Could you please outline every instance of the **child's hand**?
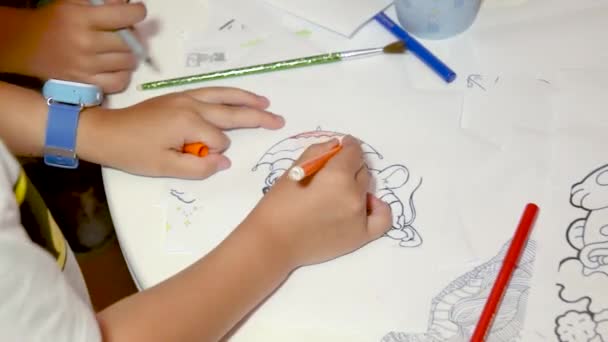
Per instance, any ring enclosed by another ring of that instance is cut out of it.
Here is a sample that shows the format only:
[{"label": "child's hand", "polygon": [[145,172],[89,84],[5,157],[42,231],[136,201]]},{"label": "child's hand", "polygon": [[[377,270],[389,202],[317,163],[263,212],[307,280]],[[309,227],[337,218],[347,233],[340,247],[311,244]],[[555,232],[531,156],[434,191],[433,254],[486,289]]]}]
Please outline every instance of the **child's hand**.
[{"label": "child's hand", "polygon": [[[222,130],[249,127],[260,127],[270,129],[278,129],[284,125],[284,119],[265,110],[270,104],[266,98],[239,89],[212,87],[176,93],[154,98],[124,109],[110,110],[99,108],[87,109],[82,114],[78,132],[77,153],[85,160],[143,175],[154,176],[167,176],[192,179],[200,179],[208,177],[218,171],[226,169],[231,165],[230,160],[221,153],[229,147],[230,141]],[[181,152],[183,144],[203,141],[209,148],[210,154],[203,158]]]},{"label": "child's hand", "polygon": [[138,60],[115,30],[130,27],[142,21],[147,14],[143,3],[128,4],[121,0],[112,0],[101,6],[93,6],[82,0],[57,0],[50,4],[32,11],[12,45],[2,49],[14,55],[15,72],[46,79],[53,78],[96,84],[102,87],[106,93],[114,93],[125,89],[128,85],[133,71],[138,66]]},{"label": "child's hand", "polygon": [[[350,252],[379,237],[391,227],[391,211],[388,205],[369,193],[370,177],[363,160],[360,143],[348,135],[343,140],[343,149],[327,163],[322,170],[308,179],[298,183],[287,178],[285,173],[260,202],[240,228],[254,230],[252,235],[268,238],[273,249],[280,252],[279,259],[288,260],[291,268],[322,262]],[[339,142],[335,140],[327,143],[311,146],[296,163],[318,155],[334,147]]]}]

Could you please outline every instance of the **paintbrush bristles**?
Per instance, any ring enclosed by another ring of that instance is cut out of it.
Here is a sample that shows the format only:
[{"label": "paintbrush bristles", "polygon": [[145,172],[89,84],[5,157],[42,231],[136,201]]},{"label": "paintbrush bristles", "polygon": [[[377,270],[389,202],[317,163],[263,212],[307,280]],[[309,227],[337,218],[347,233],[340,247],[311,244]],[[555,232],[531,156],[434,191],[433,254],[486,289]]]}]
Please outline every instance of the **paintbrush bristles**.
[{"label": "paintbrush bristles", "polygon": [[383,52],[389,54],[393,54],[404,53],[407,49],[405,44],[403,41],[399,40],[388,45],[383,48]]}]

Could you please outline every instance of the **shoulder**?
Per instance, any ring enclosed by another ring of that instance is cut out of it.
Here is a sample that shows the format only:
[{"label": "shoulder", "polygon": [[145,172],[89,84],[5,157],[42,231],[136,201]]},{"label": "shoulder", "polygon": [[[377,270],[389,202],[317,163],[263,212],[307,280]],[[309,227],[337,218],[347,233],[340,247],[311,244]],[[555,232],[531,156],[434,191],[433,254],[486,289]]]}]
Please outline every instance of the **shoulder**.
[{"label": "shoulder", "polygon": [[19,208],[15,198],[15,190],[19,186],[18,182],[20,174],[20,167],[18,163],[0,140],[0,237],[9,234],[13,236],[24,238],[28,237],[23,229],[17,229],[20,225],[20,219]]},{"label": "shoulder", "polygon": [[0,304],[0,341],[100,341],[101,339],[95,315],[89,306],[68,282],[65,275],[50,254],[31,241],[21,224],[19,208],[15,196],[14,188],[20,173],[19,165],[0,141]]},{"label": "shoulder", "polygon": [[20,167],[17,161],[14,157],[8,150],[6,146],[0,140],[0,182],[7,182],[11,184],[14,183],[17,179],[20,171]]}]

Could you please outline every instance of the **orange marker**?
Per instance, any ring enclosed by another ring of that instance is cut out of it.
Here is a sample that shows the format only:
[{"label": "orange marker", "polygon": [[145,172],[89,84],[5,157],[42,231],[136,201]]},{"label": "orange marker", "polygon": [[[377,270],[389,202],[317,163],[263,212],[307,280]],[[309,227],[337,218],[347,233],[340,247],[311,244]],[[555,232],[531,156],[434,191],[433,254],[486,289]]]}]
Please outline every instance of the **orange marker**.
[{"label": "orange marker", "polygon": [[539,208],[535,204],[529,203],[525,208],[524,212],[508,249],[501,268],[496,279],[493,287],[489,295],[473,335],[470,342],[485,342],[486,336],[491,329],[492,322],[494,317],[498,311],[501,300],[508,287],[510,279],[517,266],[518,261],[525,247],[529,235],[534,223]]},{"label": "orange marker", "polygon": [[340,144],[330,150],[326,152],[321,155],[304,162],[297,166],[292,167],[288,173],[288,177],[292,180],[296,181],[300,181],[307,177],[312,175],[317,172],[334,156],[342,149],[342,145]]},{"label": "orange marker", "polygon": [[209,152],[209,148],[203,143],[191,143],[183,146],[182,152],[192,154],[201,157],[203,157],[207,156]]}]

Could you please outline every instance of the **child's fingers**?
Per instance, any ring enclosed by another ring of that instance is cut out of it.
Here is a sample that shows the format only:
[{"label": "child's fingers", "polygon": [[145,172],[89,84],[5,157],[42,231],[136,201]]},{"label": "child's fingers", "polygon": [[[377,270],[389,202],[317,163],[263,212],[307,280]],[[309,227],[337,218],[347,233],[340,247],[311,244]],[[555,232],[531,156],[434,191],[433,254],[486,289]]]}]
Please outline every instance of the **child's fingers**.
[{"label": "child's fingers", "polygon": [[390,206],[372,194],[368,193],[367,196],[367,202],[368,214],[367,229],[368,237],[372,240],[379,238],[387,231],[391,228],[392,222],[392,215]]},{"label": "child's fingers", "polygon": [[370,186],[371,176],[365,164],[361,160],[361,166],[359,170],[357,172],[355,176],[356,181],[358,186],[358,188],[362,193],[366,193],[369,190]]},{"label": "child's fingers", "polygon": [[199,101],[209,103],[223,104],[235,106],[244,106],[262,109],[266,109],[270,104],[269,100],[263,96],[259,96],[251,92],[237,88],[227,87],[209,87],[207,88],[202,88],[186,91],[185,93],[193,97]]},{"label": "child's fingers", "polygon": [[200,142],[204,142],[205,145],[208,146],[211,153],[216,153],[224,151],[230,146],[230,140],[221,130],[199,118],[199,119],[188,123],[187,127],[181,132],[176,132],[176,134],[185,134],[185,140],[187,143]]},{"label": "child's fingers", "polygon": [[55,0],[54,3],[65,3],[69,4],[86,5],[90,5],[90,2],[87,0]]},{"label": "child's fingers", "polygon": [[113,52],[132,53],[131,49],[125,42],[120,35],[115,32],[111,31],[95,31],[95,37],[94,52],[98,53]]},{"label": "child's fingers", "polygon": [[331,139],[331,140],[321,143],[310,145],[300,156],[293,164],[296,165],[318,156],[330,150],[339,144],[339,141],[336,139]]},{"label": "child's fingers", "polygon": [[70,4],[85,5],[90,6],[91,4],[89,0],[56,0],[52,2],[55,3],[65,3]]},{"label": "child's fingers", "polygon": [[[91,4],[90,0],[58,0],[63,2],[74,3],[84,5],[91,5]],[[104,2],[107,4],[116,4],[127,3],[130,1],[128,0],[105,0]]]},{"label": "child's fingers", "polygon": [[198,102],[198,110],[200,114],[205,120],[221,129],[248,128],[252,128],[261,127],[269,129],[277,129],[284,126],[284,122],[283,118],[268,112],[248,107],[234,107],[217,104],[211,104]]},{"label": "child's fingers", "polygon": [[87,80],[87,82],[100,86],[106,94],[116,93],[125,90],[130,83],[132,71],[130,70],[121,71],[102,73],[92,76],[90,80]]},{"label": "child's fingers", "polygon": [[111,31],[131,27],[140,22],[143,21],[147,14],[145,5],[140,2],[130,4],[106,4],[102,6],[96,6],[91,9],[90,22],[91,26],[98,29]]},{"label": "child's fingers", "polygon": [[94,59],[95,63],[96,73],[108,73],[122,71],[134,71],[137,67],[138,61],[136,57],[131,53],[104,53],[96,55]]},{"label": "child's fingers", "polygon": [[344,172],[348,172],[349,174],[354,175],[360,168],[362,164],[363,160],[362,151],[359,143],[356,139],[349,135],[343,137],[342,142],[342,148],[340,152],[328,162],[327,167],[339,169]]},{"label": "child's fingers", "polygon": [[161,170],[162,176],[168,176],[189,179],[203,179],[211,176],[219,171],[227,169],[231,166],[230,160],[225,156],[218,154],[210,154],[204,157],[200,157],[185,153],[177,152],[178,151],[170,153],[165,163],[163,170]]}]

